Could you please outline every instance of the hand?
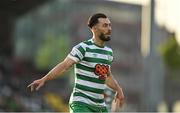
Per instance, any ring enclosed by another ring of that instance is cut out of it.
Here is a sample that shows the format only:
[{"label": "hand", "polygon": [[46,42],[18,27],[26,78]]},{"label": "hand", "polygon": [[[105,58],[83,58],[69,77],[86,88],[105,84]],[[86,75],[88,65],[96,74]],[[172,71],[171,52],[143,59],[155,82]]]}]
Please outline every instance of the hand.
[{"label": "hand", "polygon": [[40,89],[38,88],[40,88],[44,85],[45,81],[44,79],[36,79],[38,80],[34,80],[30,85],[29,83],[28,88],[30,88],[32,93],[32,90],[33,92],[35,88],[36,91]]},{"label": "hand", "polygon": [[119,100],[119,107],[122,107],[124,103],[124,95],[121,87],[117,92],[115,96],[115,98]]},{"label": "hand", "polygon": [[122,89],[118,91],[117,91],[112,102],[111,107],[111,112],[118,112],[119,108],[122,107],[123,103],[124,105],[124,95],[122,91]]},{"label": "hand", "polygon": [[116,93],[112,102],[111,107],[111,112],[118,112],[119,110],[120,103],[119,99],[116,98],[117,93]]}]

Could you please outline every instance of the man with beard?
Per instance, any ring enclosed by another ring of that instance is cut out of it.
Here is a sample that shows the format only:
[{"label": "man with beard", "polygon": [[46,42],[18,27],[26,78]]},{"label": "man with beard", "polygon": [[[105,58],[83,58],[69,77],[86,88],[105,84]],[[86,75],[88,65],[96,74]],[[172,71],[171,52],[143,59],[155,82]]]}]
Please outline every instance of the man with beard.
[{"label": "man with beard", "polygon": [[28,87],[30,87],[32,92],[35,88],[37,90],[41,87],[48,81],[54,79],[59,76],[60,76],[73,65],[75,64],[75,83],[73,91],[70,98],[69,104],[70,112],[74,113],[79,112],[108,112],[106,105],[104,101],[104,93],[105,85],[109,86],[111,88],[115,91],[116,91],[115,99],[114,99],[119,107],[124,103],[124,95],[122,89],[115,79],[113,77],[111,71],[111,64],[113,60],[113,54],[112,49],[104,45],[106,41],[110,41],[111,29],[111,25],[110,21],[105,14],[99,13],[90,17],[88,21],[88,25],[93,34],[92,38],[86,41],[80,43],[75,46],[74,46],[72,50],[64,60],[56,66],[47,74],[43,77],[39,79],[32,82]]}]

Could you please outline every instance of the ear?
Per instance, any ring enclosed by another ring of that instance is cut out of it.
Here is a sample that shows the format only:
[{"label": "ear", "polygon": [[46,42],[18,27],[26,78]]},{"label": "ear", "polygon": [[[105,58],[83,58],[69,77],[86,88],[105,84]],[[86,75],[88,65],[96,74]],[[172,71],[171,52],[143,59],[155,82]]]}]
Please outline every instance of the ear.
[{"label": "ear", "polygon": [[96,30],[96,26],[94,26],[90,29],[95,30]]},{"label": "ear", "polygon": [[97,26],[96,25],[92,27],[93,32],[94,31],[97,31]]}]

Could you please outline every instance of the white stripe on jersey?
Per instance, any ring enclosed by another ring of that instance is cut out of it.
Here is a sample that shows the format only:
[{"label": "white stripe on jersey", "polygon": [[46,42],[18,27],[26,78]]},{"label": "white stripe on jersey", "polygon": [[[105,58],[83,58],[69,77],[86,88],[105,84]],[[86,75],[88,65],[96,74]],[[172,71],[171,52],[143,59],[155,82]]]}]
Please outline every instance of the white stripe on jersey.
[{"label": "white stripe on jersey", "polygon": [[93,92],[86,91],[79,89],[75,88],[74,91],[76,92],[80,92],[85,94],[90,97],[97,99],[104,99],[104,95],[102,94],[93,93]]},{"label": "white stripe on jersey", "polygon": [[86,52],[85,57],[98,58],[102,59],[109,60],[109,58],[110,56],[112,60],[112,56],[103,54],[95,53],[90,52]]},{"label": "white stripe on jersey", "polygon": [[86,98],[79,96],[74,96],[71,101],[76,101],[77,100],[81,102],[83,102],[90,105],[102,106],[106,106],[105,102],[101,103],[96,103],[87,98]]},{"label": "white stripe on jersey", "polygon": [[75,69],[75,73],[86,76],[95,78],[99,78],[99,76],[95,75],[94,72],[91,72],[87,71],[77,68]]},{"label": "white stripe on jersey", "polygon": [[84,86],[95,88],[104,90],[105,88],[105,84],[101,84],[88,81],[79,79],[77,78],[75,82],[76,83],[77,83]]}]

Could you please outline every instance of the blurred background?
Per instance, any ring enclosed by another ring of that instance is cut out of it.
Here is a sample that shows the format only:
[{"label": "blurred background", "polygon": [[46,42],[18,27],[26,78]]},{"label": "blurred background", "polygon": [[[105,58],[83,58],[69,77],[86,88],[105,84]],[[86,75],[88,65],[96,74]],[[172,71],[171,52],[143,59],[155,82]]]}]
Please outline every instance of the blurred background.
[{"label": "blurred background", "polygon": [[[58,63],[62,61],[65,56],[70,52],[72,47],[82,41],[89,39],[92,35],[86,24],[89,17],[95,13],[105,13],[110,19],[112,23],[112,40],[107,45],[113,48],[114,54],[114,61],[112,65],[112,72],[116,80],[120,83],[124,90],[126,101],[125,105],[119,110],[123,112],[139,112],[143,111],[152,112],[180,112],[180,30],[180,16],[179,9],[180,0],[1,0],[0,3],[0,112],[17,111],[24,111],[33,112],[37,111],[68,112],[68,102],[74,83],[74,79],[73,68],[66,72],[63,77],[50,81],[40,90],[32,93],[27,89],[27,85],[34,80],[43,76]],[[107,88],[106,93],[106,101],[109,109],[114,92]]]}]

